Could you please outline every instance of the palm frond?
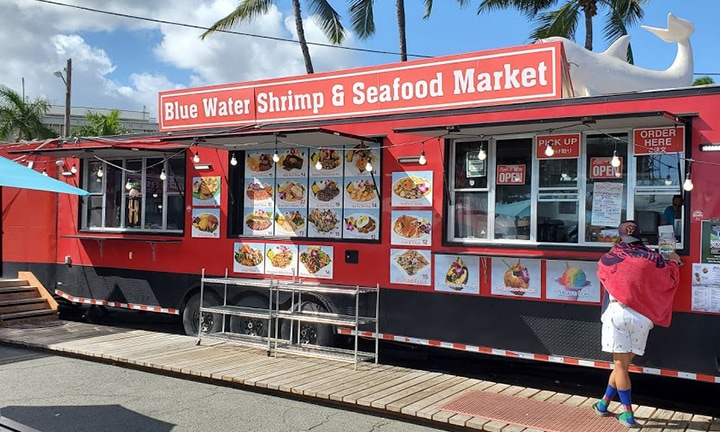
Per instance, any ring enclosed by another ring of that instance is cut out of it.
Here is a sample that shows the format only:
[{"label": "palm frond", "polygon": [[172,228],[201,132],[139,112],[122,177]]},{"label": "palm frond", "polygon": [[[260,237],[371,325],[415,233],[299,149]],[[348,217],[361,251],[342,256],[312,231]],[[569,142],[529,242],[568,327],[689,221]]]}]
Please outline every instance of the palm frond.
[{"label": "palm frond", "polygon": [[361,40],[366,39],[374,35],[376,29],[375,28],[373,10],[374,0],[351,0],[349,8],[351,25],[353,30]]},{"label": "palm frond", "polygon": [[270,5],[274,4],[274,0],[241,0],[237,8],[229,14],[216,22],[207,30],[200,35],[200,38],[204,40],[208,35],[219,30],[227,30],[232,28],[240,22],[251,20],[266,13],[269,9]]},{"label": "palm frond", "polygon": [[346,35],[346,30],[342,24],[340,16],[330,4],[328,0],[310,0],[310,10],[317,18],[316,22],[333,45],[340,45]]},{"label": "palm frond", "polygon": [[537,26],[530,35],[531,40],[537,40],[555,36],[564,37],[571,40],[574,40],[579,20],[581,16],[580,6],[575,2],[569,1],[558,10],[542,13],[536,20]]}]

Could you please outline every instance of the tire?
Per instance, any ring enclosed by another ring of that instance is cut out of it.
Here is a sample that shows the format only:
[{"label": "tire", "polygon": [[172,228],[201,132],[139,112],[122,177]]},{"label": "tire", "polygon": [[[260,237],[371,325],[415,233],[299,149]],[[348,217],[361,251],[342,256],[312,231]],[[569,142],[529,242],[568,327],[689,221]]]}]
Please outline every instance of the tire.
[{"label": "tire", "polygon": [[[308,344],[328,347],[333,345],[334,339],[333,329],[331,325],[306,322],[296,321],[292,323],[292,343],[297,344]],[[314,301],[304,301],[301,306],[301,310],[317,312],[328,312],[324,306]],[[282,339],[286,340],[290,340],[290,334],[291,320],[282,320],[280,328]],[[294,310],[298,309],[297,305],[293,305]],[[299,335],[298,339],[298,326],[300,326]]]},{"label": "tire", "polygon": [[[183,325],[186,335],[197,336],[198,332],[200,313],[200,294],[197,293],[190,298],[185,305],[182,313]],[[221,330],[222,326],[222,316],[218,314],[203,313],[203,332],[217,332]],[[203,302],[204,306],[214,306],[222,304],[220,299],[214,292],[205,292]]]},{"label": "tire", "polygon": [[[267,337],[270,330],[270,322],[266,319],[254,318],[243,316],[231,316],[229,327],[231,332],[241,334],[254,336]],[[242,298],[237,302],[237,306],[242,307],[249,307],[267,310],[269,304],[268,299],[257,295],[251,295]]]}]

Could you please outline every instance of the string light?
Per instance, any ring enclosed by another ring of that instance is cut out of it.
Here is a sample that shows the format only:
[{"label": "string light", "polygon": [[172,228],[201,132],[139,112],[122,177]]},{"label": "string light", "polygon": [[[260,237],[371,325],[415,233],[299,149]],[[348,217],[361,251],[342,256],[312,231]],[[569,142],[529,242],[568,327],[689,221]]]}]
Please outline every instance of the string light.
[{"label": "string light", "polygon": [[482,160],[486,160],[487,156],[487,154],[484,148],[485,147],[481,147],[481,148],[478,154],[478,159],[482,161]]},{"label": "string light", "polygon": [[60,158],[58,158],[56,162],[56,166],[61,167],[63,167],[65,164],[64,160]]},{"label": "string light", "polygon": [[73,162],[73,164],[70,170],[72,174],[76,174],[77,173],[77,169],[75,164]]},{"label": "string light", "polygon": [[48,174],[45,168],[43,168],[42,175],[47,176],[48,176]]},{"label": "string light", "polygon": [[232,166],[236,166],[238,162],[234,153],[232,153],[230,161],[230,163]]},{"label": "string light", "polygon": [[665,180],[665,185],[670,186],[672,183],[672,179],[670,175],[671,174],[668,174]]},{"label": "string light", "polygon": [[128,190],[132,189],[132,185],[129,178],[128,179],[126,182],[125,188]]},{"label": "string light", "polygon": [[424,150],[422,150],[419,157],[418,162],[421,165],[426,165],[427,161]]},{"label": "string light", "polygon": [[278,163],[280,159],[280,157],[277,151],[277,149],[276,148],[272,157],[272,160],[276,163]]},{"label": "string light", "polygon": [[683,188],[684,190],[689,192],[690,190],[691,192],[694,187],[694,185],[692,181],[690,172],[689,171],[687,172],[685,180],[683,184]]},{"label": "string light", "polygon": [[618,167],[621,165],[621,162],[617,154],[617,150],[615,150],[614,149],[613,154],[611,161],[611,164],[612,166],[617,168]]},{"label": "string light", "polygon": [[166,180],[167,176],[164,168],[160,170],[162,171],[161,172],[159,177],[162,181]]},{"label": "string light", "polygon": [[552,146],[552,144],[548,143],[546,146],[545,152],[544,152],[547,157],[551,157],[553,156],[555,152]]},{"label": "string light", "polygon": [[316,171],[317,170],[319,171],[322,170],[322,164],[320,160],[318,158],[318,160],[315,164]]},{"label": "string light", "polygon": [[366,161],[365,171],[370,172],[372,172],[373,168],[371,163],[369,158],[367,162]]},{"label": "string light", "polygon": [[200,162],[200,158],[198,153],[196,150],[194,154],[193,161],[194,163],[198,163]]},{"label": "string light", "polygon": [[96,174],[98,178],[102,178],[104,174],[102,168],[103,167],[100,167],[97,172]]}]

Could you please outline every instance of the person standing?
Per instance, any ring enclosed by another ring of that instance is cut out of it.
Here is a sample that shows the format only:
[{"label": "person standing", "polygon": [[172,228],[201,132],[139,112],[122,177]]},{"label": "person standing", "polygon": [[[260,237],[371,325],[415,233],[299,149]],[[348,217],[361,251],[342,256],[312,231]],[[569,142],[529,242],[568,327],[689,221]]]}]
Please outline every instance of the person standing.
[{"label": "person standing", "polygon": [[682,195],[674,195],[672,199],[672,204],[665,209],[663,213],[661,223],[664,225],[673,225],[676,219],[680,219],[682,216],[682,210],[683,200]]},{"label": "person standing", "polygon": [[628,368],[635,356],[644,354],[647,338],[654,325],[668,327],[671,323],[673,299],[678,286],[680,258],[674,251],[666,262],[657,251],[647,248],[639,238],[635,237],[640,231],[635,221],[623,221],[619,227],[620,241],[599,259],[597,275],[605,289],[604,308],[602,315],[602,335],[601,340],[602,350],[612,354],[614,367],[610,375],[604,396],[591,407],[598,414],[604,416],[609,415],[608,406],[617,393],[623,408],[617,418],[626,427],[637,427],[632,407],[631,384]]}]

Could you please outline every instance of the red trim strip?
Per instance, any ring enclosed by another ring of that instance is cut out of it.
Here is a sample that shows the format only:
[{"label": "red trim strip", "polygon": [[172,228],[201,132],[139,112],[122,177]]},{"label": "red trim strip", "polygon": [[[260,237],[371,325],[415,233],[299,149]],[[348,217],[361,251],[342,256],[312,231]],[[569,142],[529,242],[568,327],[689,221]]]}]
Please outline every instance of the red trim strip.
[{"label": "red trim strip", "polygon": [[55,294],[71,302],[76,303],[105,306],[118,308],[122,308],[134,310],[138,310],[176,315],[180,314],[179,310],[171,308],[164,308],[157,306],[151,306],[128,303],[114,302],[87,298],[77,297],[70,295],[60,290],[56,289]]}]

